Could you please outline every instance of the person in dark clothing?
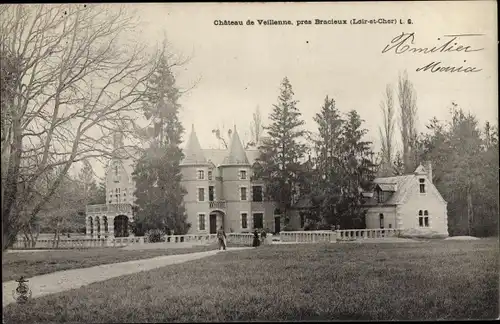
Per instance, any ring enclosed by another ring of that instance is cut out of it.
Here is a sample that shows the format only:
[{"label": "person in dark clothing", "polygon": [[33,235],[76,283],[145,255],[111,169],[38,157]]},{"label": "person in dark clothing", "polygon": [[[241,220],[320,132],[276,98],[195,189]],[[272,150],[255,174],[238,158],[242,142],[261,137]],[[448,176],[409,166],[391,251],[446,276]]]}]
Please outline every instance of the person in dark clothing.
[{"label": "person in dark clothing", "polygon": [[217,232],[217,236],[219,244],[219,251],[222,247],[224,251],[225,249],[226,251],[226,235],[225,230],[224,232],[222,225],[219,230]]},{"label": "person in dark clothing", "polygon": [[255,230],[254,233],[253,243],[252,246],[255,247],[259,246],[260,244],[259,234],[257,230]]}]

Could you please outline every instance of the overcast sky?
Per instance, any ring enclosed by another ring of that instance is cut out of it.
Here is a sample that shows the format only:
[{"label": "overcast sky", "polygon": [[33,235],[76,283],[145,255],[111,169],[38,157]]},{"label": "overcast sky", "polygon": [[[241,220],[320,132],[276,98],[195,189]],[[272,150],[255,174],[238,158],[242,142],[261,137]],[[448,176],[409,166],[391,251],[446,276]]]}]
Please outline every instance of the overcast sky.
[{"label": "overcast sky", "polygon": [[[206,148],[219,146],[210,130],[223,124],[228,128],[236,125],[241,137],[245,138],[255,108],[259,106],[265,120],[277,100],[281,80],[286,76],[290,80],[308,129],[313,131],[317,128],[312,118],[319,110],[327,94],[335,100],[339,109],[343,112],[355,109],[366,122],[364,126],[369,129],[368,139],[373,141],[378,149],[378,127],[382,122],[379,105],[387,84],[397,85],[398,74],[406,69],[418,95],[418,130],[423,131],[429,118],[447,119],[452,100],[466,110],[473,111],[482,123],[497,120],[497,52],[496,1],[485,1],[461,2],[344,3],[190,4],[129,4],[136,12],[141,21],[141,40],[153,44],[160,42],[165,32],[174,51],[193,57],[182,69],[175,70],[180,87],[189,87],[200,78],[196,87],[182,98],[182,121],[187,131],[186,140],[193,123],[202,146]],[[418,54],[406,53],[396,55],[393,51],[382,54],[384,47],[403,32],[415,32],[414,47],[430,47],[442,45],[450,34],[485,34],[481,36],[459,37],[457,43],[485,50],[474,52]],[[415,70],[434,61],[442,61],[444,66],[471,66],[483,70],[476,73],[434,73]],[[411,19],[414,24],[394,25],[348,24],[352,18],[365,19]],[[245,24],[248,19],[255,20],[255,26],[215,26],[213,20],[242,20]],[[292,20],[294,26],[259,26],[258,19]],[[348,20],[346,25],[314,25],[314,19]],[[296,20],[312,20],[313,25],[295,26]]]}]

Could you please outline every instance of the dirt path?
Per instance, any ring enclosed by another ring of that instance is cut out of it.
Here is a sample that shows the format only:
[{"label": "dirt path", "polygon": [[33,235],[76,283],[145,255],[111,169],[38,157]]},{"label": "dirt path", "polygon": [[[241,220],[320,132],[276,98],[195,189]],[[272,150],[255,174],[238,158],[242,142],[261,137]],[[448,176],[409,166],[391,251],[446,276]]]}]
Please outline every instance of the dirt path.
[{"label": "dirt path", "polygon": [[[147,259],[137,260],[119,263],[102,265],[86,268],[66,270],[28,278],[28,284],[32,291],[32,298],[34,298],[78,288],[96,282],[102,281],[121,276],[154,269],[169,265],[181,263],[202,258],[220,253],[225,253],[249,248],[244,247],[236,248],[238,247],[230,248],[225,252],[216,250],[186,254],[163,256]],[[12,291],[17,287],[18,283],[13,281],[3,283],[3,307],[11,303],[15,302]]]}]

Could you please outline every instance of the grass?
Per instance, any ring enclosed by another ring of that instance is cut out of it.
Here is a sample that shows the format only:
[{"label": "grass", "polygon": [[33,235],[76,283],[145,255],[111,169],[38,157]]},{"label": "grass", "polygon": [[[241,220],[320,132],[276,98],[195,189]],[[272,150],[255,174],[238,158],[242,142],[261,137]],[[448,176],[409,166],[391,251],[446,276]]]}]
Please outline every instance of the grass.
[{"label": "grass", "polygon": [[4,308],[4,323],[77,322],[175,322],[234,321],[367,320],[431,320],[484,319],[497,317],[499,304],[498,277],[498,239],[472,241],[433,241],[421,243],[269,245],[249,250],[221,253],[212,257],[116,278],[77,289],[32,300],[25,305],[12,304]]},{"label": "grass", "polygon": [[18,279],[22,275],[28,278],[53,272],[72,269],[90,267],[105,264],[151,258],[160,256],[189,253],[208,251],[217,249],[217,244],[210,244],[210,245],[187,247],[188,248],[171,248],[152,250],[125,250],[117,248],[96,248],[81,250],[59,250],[32,252],[12,253],[4,253],[2,257],[2,282]]}]

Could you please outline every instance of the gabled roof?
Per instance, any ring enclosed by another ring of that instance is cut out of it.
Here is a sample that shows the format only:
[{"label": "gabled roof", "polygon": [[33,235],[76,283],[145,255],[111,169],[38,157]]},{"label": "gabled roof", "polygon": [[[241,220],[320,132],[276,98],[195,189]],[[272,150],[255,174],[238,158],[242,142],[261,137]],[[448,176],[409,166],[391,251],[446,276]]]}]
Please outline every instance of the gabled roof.
[{"label": "gabled roof", "polygon": [[249,161],[246,154],[235,126],[234,126],[234,131],[231,137],[231,140],[229,148],[229,152],[223,161],[222,165],[250,165]]},{"label": "gabled roof", "polygon": [[181,165],[201,165],[208,164],[198,139],[193,124],[191,133],[187,143],[184,155],[185,155]]},{"label": "gabled roof", "polygon": [[[375,195],[366,201],[365,205],[369,206],[372,205],[398,205],[404,203],[413,185],[417,183],[417,179],[423,176],[427,177],[427,173],[425,169],[422,165],[419,165],[413,174],[389,177],[375,178],[374,183],[383,191],[392,193],[388,200],[381,204],[378,203]],[[427,189],[437,196],[442,202],[447,203],[445,201],[437,189],[431,182]]]}]

